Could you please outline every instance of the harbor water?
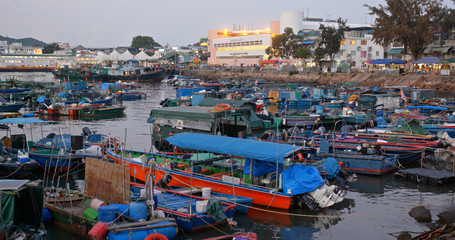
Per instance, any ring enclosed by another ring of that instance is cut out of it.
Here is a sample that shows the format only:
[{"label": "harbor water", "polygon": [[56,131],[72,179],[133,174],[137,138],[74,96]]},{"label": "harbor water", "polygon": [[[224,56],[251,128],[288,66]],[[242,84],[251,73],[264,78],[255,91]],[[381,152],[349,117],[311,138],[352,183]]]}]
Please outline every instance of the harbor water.
[{"label": "harbor water", "polygon": [[[381,176],[372,176],[358,175],[357,181],[351,183],[344,200],[332,207],[318,212],[314,212],[307,209],[294,209],[287,211],[252,206],[246,214],[236,213],[234,219],[237,223],[233,230],[228,227],[218,227],[202,233],[187,234],[179,233],[177,239],[200,239],[206,237],[212,237],[237,231],[251,231],[258,234],[259,239],[394,239],[402,231],[407,231],[414,235],[428,230],[428,224],[416,222],[408,213],[414,206],[423,205],[431,211],[433,222],[437,221],[437,214],[455,207],[453,186],[440,187],[421,185],[396,179],[393,174]],[[151,125],[146,122],[152,108],[160,108],[159,102],[165,98],[174,97],[176,93],[175,89],[165,84],[157,83],[155,84],[143,84],[138,90],[146,93],[148,98],[136,101],[126,101],[120,104],[127,106],[124,116],[115,118],[91,120],[73,120],[68,118],[52,119],[48,120],[59,120],[59,124],[53,125],[45,125],[30,129],[26,126],[27,140],[37,140],[52,132],[58,134],[62,133],[81,134],[83,127],[88,127],[93,131],[117,137],[126,142],[126,149],[151,151]],[[48,239],[79,239],[51,224],[47,224],[48,234]],[[71,186],[82,191],[84,187],[84,179],[83,170],[79,169],[71,172],[69,181]],[[20,112],[24,113],[32,109],[24,109]]]}]

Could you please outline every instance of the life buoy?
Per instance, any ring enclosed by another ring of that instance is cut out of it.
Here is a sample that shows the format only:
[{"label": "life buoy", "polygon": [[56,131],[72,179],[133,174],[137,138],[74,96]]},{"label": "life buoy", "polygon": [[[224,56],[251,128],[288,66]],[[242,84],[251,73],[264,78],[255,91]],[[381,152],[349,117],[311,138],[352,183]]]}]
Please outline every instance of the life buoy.
[{"label": "life buoy", "polygon": [[298,160],[301,161],[305,160],[302,153],[297,153]]},{"label": "life buoy", "polygon": [[146,240],[168,240],[168,239],[165,235],[158,233],[151,233],[153,234],[149,234],[145,239]]},{"label": "life buoy", "polygon": [[221,110],[226,111],[230,109],[232,107],[228,104],[217,104],[215,107],[216,110]]}]

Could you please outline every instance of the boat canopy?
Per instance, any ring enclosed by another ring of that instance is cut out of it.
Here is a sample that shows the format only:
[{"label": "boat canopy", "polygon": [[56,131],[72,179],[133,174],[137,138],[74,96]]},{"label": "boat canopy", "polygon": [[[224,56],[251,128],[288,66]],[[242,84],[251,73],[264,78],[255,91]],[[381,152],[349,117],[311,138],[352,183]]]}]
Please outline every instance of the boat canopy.
[{"label": "boat canopy", "polygon": [[166,138],[166,140],[171,144],[178,147],[211,152],[238,156],[257,160],[284,163],[284,158],[300,148],[296,148],[292,145],[269,142],[257,141],[258,140],[236,138],[230,137],[196,133],[182,133]]},{"label": "boat canopy", "polygon": [[56,123],[56,121],[48,121],[42,120],[35,118],[6,118],[0,120],[0,124],[22,124],[22,125],[26,124],[39,123]]},{"label": "boat canopy", "polygon": [[428,105],[423,105],[419,106],[412,106],[404,108],[406,109],[425,109],[438,110],[445,111],[443,110],[448,110],[448,108],[436,106]]}]

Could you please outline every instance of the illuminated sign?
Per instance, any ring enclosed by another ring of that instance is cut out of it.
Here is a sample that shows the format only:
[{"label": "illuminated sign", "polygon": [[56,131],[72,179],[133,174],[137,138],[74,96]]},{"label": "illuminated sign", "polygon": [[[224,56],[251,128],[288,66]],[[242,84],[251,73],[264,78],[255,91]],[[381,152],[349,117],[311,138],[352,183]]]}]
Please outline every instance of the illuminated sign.
[{"label": "illuminated sign", "polygon": [[42,54],[42,50],[40,49],[35,49],[34,52],[34,54]]},{"label": "illuminated sign", "polygon": [[257,45],[255,46],[245,46],[233,47],[229,47],[217,48],[218,53],[219,52],[228,51],[241,51],[258,50],[264,50],[270,46],[266,45]]}]

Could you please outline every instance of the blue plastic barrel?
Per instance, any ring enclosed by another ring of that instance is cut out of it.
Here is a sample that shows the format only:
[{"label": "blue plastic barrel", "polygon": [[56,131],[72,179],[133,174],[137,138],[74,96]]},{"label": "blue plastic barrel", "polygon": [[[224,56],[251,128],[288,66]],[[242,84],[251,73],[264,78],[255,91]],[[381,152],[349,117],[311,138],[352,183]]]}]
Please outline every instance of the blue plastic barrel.
[{"label": "blue plastic barrel", "polygon": [[[164,235],[169,239],[173,239],[175,238],[177,234],[177,230],[176,227],[171,227],[167,226],[169,227],[159,227],[151,229],[147,229],[147,232],[149,235],[153,233],[159,233]],[[148,225],[151,226],[156,226],[173,223],[174,222],[161,222],[163,223],[159,223]]]},{"label": "blue plastic barrel", "polygon": [[141,198],[139,198],[135,200],[132,200],[129,206],[129,217],[130,217],[139,221],[140,220],[142,219],[147,220],[147,218],[148,208],[146,202]]},{"label": "blue plastic barrel", "polygon": [[[109,232],[108,235],[107,240],[144,240],[148,235],[147,231],[145,230],[135,230],[131,231],[123,231],[119,232],[116,234],[112,232]],[[131,233],[131,236],[130,234],[128,233]]]},{"label": "blue plastic barrel", "polygon": [[114,206],[119,208],[118,212],[121,213],[126,216],[129,216],[129,205],[121,204],[109,204],[109,206]]},{"label": "blue plastic barrel", "polygon": [[119,211],[119,207],[110,205],[103,205],[98,208],[98,221],[101,221],[106,223],[111,222],[113,222],[115,219],[115,213]]}]

